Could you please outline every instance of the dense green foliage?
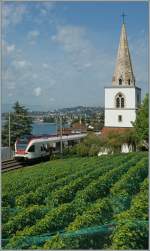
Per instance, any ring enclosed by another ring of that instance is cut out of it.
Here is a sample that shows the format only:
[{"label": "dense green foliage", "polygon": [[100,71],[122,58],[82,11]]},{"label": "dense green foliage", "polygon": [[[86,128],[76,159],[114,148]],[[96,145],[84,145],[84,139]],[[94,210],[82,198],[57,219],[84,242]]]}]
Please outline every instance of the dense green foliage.
[{"label": "dense green foliage", "polygon": [[91,131],[82,141],[82,142],[74,146],[70,151],[70,153],[76,154],[78,156],[83,156],[81,157],[90,156],[97,156],[97,155],[99,152],[102,146],[106,145],[106,141],[102,138],[101,138],[93,133]]},{"label": "dense green foliage", "polygon": [[56,160],[46,163],[38,164],[33,167],[10,172],[2,175],[2,229],[3,247],[9,249],[90,249],[135,249],[146,249],[148,246],[148,182],[147,178],[148,174],[148,158],[147,153],[142,153],[138,153],[107,155],[108,156],[95,157],[73,158],[61,160]]},{"label": "dense green foliage", "polygon": [[112,236],[111,235],[112,241],[112,249],[147,249],[148,237],[148,224],[146,224],[148,220],[148,179],[145,179],[143,185],[142,185],[139,193],[133,198],[131,206],[129,209],[117,215],[116,214],[116,219],[118,223],[118,224]]},{"label": "dense green foliage", "polygon": [[139,109],[137,113],[136,120],[133,124],[134,124],[135,131],[135,135],[139,144],[144,146],[148,149],[149,130],[149,98],[148,94],[147,94],[144,99],[144,100]]},{"label": "dense green foliage", "polygon": [[[23,106],[20,105],[19,102],[16,102],[13,107],[13,112],[10,113],[10,133],[11,137],[10,140],[11,146],[14,146],[14,144],[17,138],[18,138],[21,136],[30,134],[32,130],[32,118],[28,116],[28,109],[27,109]],[[6,120],[6,122],[2,131],[2,143],[4,146],[8,146],[9,138],[9,115],[7,115]]]},{"label": "dense green foliage", "polygon": [[124,143],[128,144],[128,146],[132,145],[133,149],[137,149],[136,148],[137,141],[135,136],[135,132],[134,128],[132,128],[122,132],[124,133],[120,132],[110,131],[107,137],[103,136],[95,135],[94,133],[90,132],[82,141],[82,142],[76,145],[71,149],[70,150],[70,154],[75,154],[78,156],[83,156],[81,157],[90,156],[97,156],[99,152],[103,152],[106,148],[109,152],[110,153],[119,153],[121,152],[121,148]]}]

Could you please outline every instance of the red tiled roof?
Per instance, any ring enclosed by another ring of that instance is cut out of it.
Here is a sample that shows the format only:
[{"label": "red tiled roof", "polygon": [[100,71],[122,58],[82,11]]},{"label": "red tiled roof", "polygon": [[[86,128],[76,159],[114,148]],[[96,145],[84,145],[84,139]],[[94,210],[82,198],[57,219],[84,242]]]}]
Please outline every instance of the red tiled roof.
[{"label": "red tiled roof", "polygon": [[86,126],[85,125],[81,123],[81,124],[78,122],[76,122],[72,124],[72,128],[75,129],[86,129]]},{"label": "red tiled roof", "polygon": [[[62,128],[62,134],[71,134],[72,130],[71,128]],[[60,128],[58,131],[58,134],[60,134]]]},{"label": "red tiled roof", "polygon": [[104,137],[108,136],[110,133],[120,133],[118,134],[126,132],[129,130],[133,130],[133,128],[119,127],[103,127],[101,132],[101,136]]}]

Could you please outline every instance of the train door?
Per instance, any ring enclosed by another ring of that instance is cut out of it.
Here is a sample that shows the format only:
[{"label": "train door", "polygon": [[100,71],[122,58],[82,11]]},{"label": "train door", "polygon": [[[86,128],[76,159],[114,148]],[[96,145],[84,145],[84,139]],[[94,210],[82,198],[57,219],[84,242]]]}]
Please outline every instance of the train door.
[{"label": "train door", "polygon": [[45,157],[49,156],[49,150],[47,144],[42,144],[40,149],[41,151],[41,157]]}]

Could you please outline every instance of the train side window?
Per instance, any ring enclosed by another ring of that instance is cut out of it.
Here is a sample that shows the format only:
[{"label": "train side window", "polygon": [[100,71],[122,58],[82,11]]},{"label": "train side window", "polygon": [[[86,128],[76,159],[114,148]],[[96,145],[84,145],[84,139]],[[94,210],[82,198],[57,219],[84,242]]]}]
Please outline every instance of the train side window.
[{"label": "train side window", "polygon": [[48,152],[49,152],[48,144],[46,144],[45,147],[45,151]]},{"label": "train side window", "polygon": [[45,145],[42,145],[41,147],[41,151],[46,151],[46,149]]},{"label": "train side window", "polygon": [[32,145],[28,150],[28,152],[34,152],[35,150],[35,145]]}]

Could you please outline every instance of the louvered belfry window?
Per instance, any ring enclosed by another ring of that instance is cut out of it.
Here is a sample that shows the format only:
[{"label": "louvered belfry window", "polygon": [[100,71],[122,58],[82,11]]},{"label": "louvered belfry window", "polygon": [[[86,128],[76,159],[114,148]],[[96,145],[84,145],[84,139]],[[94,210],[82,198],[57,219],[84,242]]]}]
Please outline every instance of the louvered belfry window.
[{"label": "louvered belfry window", "polygon": [[122,85],[122,79],[119,79],[119,85]]},{"label": "louvered belfry window", "polygon": [[116,97],[116,108],[124,108],[125,104],[125,100],[123,95],[119,93]]}]

